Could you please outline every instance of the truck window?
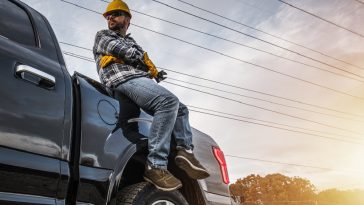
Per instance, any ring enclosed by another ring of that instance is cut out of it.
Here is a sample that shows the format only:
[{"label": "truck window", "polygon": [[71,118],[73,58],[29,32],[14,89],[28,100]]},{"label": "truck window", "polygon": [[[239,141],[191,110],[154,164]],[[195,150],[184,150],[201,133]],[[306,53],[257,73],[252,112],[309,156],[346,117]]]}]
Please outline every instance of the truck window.
[{"label": "truck window", "polygon": [[0,11],[1,15],[0,22],[0,35],[16,42],[27,45],[36,46],[36,42],[33,28],[29,17],[25,10],[10,1],[0,1]]}]

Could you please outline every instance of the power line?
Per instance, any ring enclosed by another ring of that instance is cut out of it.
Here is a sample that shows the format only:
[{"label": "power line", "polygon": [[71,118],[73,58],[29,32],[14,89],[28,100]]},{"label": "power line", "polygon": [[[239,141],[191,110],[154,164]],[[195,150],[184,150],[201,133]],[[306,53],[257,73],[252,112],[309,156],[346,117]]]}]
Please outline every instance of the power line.
[{"label": "power line", "polygon": [[[172,36],[143,27],[135,24],[130,24],[132,25],[139,28],[158,34],[178,41],[201,48],[202,49],[224,56],[231,59],[257,67],[271,72],[291,78],[309,84],[329,90],[333,92],[339,93],[343,95],[349,96],[357,99],[364,100],[364,98],[359,96],[354,95],[338,90],[325,86],[306,80],[287,74],[277,71],[267,67],[263,66],[234,57],[218,51],[189,42]],[[77,7],[82,8],[95,13],[101,14],[102,13],[98,12],[92,10],[73,3],[63,0],[59,0],[70,4],[71,4]],[[152,0],[155,1],[157,0]]]},{"label": "power line", "polygon": [[[64,54],[67,55],[74,57],[91,62],[95,62],[94,61],[93,59],[82,56],[69,52],[65,51]],[[311,130],[304,128],[297,127],[271,122],[266,121],[266,122],[283,126],[285,126],[293,128],[304,129],[308,131],[318,132],[325,133],[321,131]],[[223,113],[228,115],[241,117],[244,118],[248,118],[243,116],[235,115],[231,114]],[[243,102],[239,101],[233,99],[227,98],[230,100],[232,100],[236,102],[242,103]],[[354,138],[358,140],[364,140],[361,138],[352,137],[350,138]],[[341,136],[339,135],[331,133],[326,133],[326,134],[334,135]],[[176,84],[173,85],[176,85],[182,87],[187,88],[187,87]],[[259,121],[265,122],[264,121],[251,118],[254,120]],[[213,95],[218,97],[222,97],[223,96],[214,95],[213,93]],[[213,112],[221,113],[222,115],[222,112],[216,111]],[[288,115],[289,117],[293,117],[295,116]],[[280,113],[285,115],[287,114],[284,113]],[[193,90],[198,91],[198,90],[193,89]],[[204,109],[204,108],[198,108],[200,109]],[[168,82],[171,84],[173,84],[173,83]],[[210,93],[206,93],[206,94],[210,94],[211,95]],[[222,98],[226,99],[225,97]],[[347,138],[348,137],[343,137],[345,138]],[[205,110],[209,110],[207,109],[205,109]],[[337,127],[332,127],[335,128]],[[191,89],[190,87],[189,89]],[[244,102],[243,104],[245,104]],[[211,109],[210,111],[212,111]],[[271,111],[270,109],[269,111]],[[341,129],[340,127],[339,129]],[[345,131],[347,131],[346,129]],[[351,130],[350,132],[352,132]]]},{"label": "power line", "polygon": [[[190,109],[192,110],[191,111],[209,115],[220,117],[233,120],[259,125],[274,128],[284,130],[297,133],[305,134],[307,135],[319,137],[344,142],[355,144],[357,144],[364,145],[364,144],[359,143],[347,140],[343,140],[338,138],[329,137],[305,132],[287,129],[279,127],[252,122],[238,119],[224,116],[208,113],[195,110]],[[75,54],[68,52],[64,52],[64,54],[87,61],[91,62],[95,62],[92,59],[88,58],[79,58],[77,54]],[[201,92],[215,96],[219,96],[217,95],[201,91],[199,92]],[[167,83],[175,85],[182,87],[186,87],[180,85],[168,82]],[[245,104],[245,103],[232,99],[229,100],[231,100],[237,102],[241,102],[239,103]],[[224,97],[220,96],[220,97],[225,99],[230,99],[228,98]],[[332,127],[337,129],[343,129],[341,128],[340,128]],[[322,124],[323,123],[315,122],[318,124]],[[197,91],[197,90],[189,88],[189,89]],[[256,107],[258,106],[251,105],[250,106]],[[330,125],[326,125],[324,126],[329,126],[331,127]],[[286,114],[281,113],[281,114],[286,115]],[[354,131],[350,131],[348,132],[352,132]],[[264,109],[266,108],[261,108]]]},{"label": "power line", "polygon": [[359,0],[353,0],[359,3],[364,4],[364,2],[363,2]]},{"label": "power line", "polygon": [[86,50],[90,51],[94,51],[93,50],[85,47],[80,46],[73,44],[72,44],[65,42],[60,42],[58,43],[70,46],[75,47]]},{"label": "power line", "polygon": [[286,107],[293,108],[299,110],[313,113],[323,115],[339,118],[353,121],[358,122],[362,122],[364,121],[357,120],[350,118],[340,116],[332,114],[324,113],[311,110],[294,106],[278,103],[263,99],[257,97],[253,97],[237,93],[224,90],[215,88],[213,87],[202,85],[177,79],[169,77],[167,78],[170,80],[172,80],[200,87],[206,88],[217,91],[225,93],[243,97],[252,99],[265,102],[272,104],[278,105]]},{"label": "power line", "polygon": [[[356,81],[363,82],[364,82],[364,80],[362,80],[349,76],[344,75],[316,66],[301,62],[297,60],[292,59],[266,51],[262,49],[257,48],[250,46],[234,41],[212,34],[196,29],[186,26],[167,20],[144,13],[139,11],[133,10],[130,11],[152,18],[165,22],[190,30],[206,35],[222,40],[228,42],[244,47],[248,48],[264,53],[268,54],[272,56],[287,60],[293,62],[309,67],[323,71],[328,72],[335,75],[348,78]],[[363,76],[358,76],[361,77]]]},{"label": "power line", "polygon": [[[64,0],[60,0],[62,1]],[[90,11],[92,11],[91,9]],[[143,28],[143,27],[142,26],[142,28]],[[174,37],[173,36],[173,38],[174,38]],[[87,59],[86,58],[86,60],[87,60]]]},{"label": "power line", "polygon": [[[346,172],[350,170],[338,170],[331,168],[321,167],[317,166],[305,165],[293,163],[289,163],[277,161],[274,161],[262,159],[247,157],[239,156],[227,154],[225,154],[225,156],[233,158],[235,158],[247,160],[263,162],[277,164],[292,166],[301,167],[317,169],[325,170],[330,171],[337,171]],[[361,173],[360,172],[359,170],[351,170],[357,172]]]},{"label": "power line", "polygon": [[[90,58],[85,57],[81,58],[79,56],[79,55],[68,52],[64,52],[65,55],[67,55],[78,58],[84,60],[91,62],[94,62],[94,60]],[[283,126],[291,127],[293,128],[304,129],[308,131],[311,131],[324,133],[324,132],[313,130],[311,130],[303,128],[295,127],[293,126],[280,124],[266,121],[266,122],[275,124]],[[176,85],[181,87],[185,87],[180,85],[168,82],[167,83]],[[227,98],[234,101],[242,103],[243,102],[239,101],[233,99]],[[356,140],[364,140],[361,138],[356,138]],[[252,119],[257,121],[261,121],[264,122],[262,120]],[[239,116],[239,117],[246,118],[248,117]],[[328,133],[328,134],[335,135],[337,134]],[[334,127],[332,128],[340,129],[342,128],[339,128]],[[281,113],[281,114],[286,115],[285,113]],[[212,95],[217,96],[219,95],[216,95],[212,94]],[[314,135],[317,136],[322,136],[320,135]],[[288,116],[293,117],[293,116],[288,115]],[[204,108],[200,108],[198,109],[202,109]],[[227,99],[224,97],[223,97],[223,98]],[[194,90],[196,89],[191,89]],[[221,97],[223,96],[218,96]],[[217,112],[219,111],[214,111]],[[236,114],[235,117],[237,116]],[[208,94],[210,94],[209,92]],[[243,104],[245,104],[244,102]],[[274,110],[273,112],[275,112]],[[220,113],[222,113],[221,111]],[[227,115],[229,115],[228,113]],[[231,113],[230,115],[232,115]],[[326,124],[325,126],[327,126]],[[351,130],[350,132],[352,132]],[[308,132],[307,134],[309,134]],[[339,136],[338,134],[337,136]],[[323,135],[322,137],[324,137]],[[336,137],[335,139],[337,139]]]},{"label": "power line", "polygon": [[[181,2],[190,6],[206,12],[214,15],[227,20],[238,24],[244,26],[253,30],[258,31],[272,37],[282,40],[297,46],[301,47],[319,54],[332,59],[339,61],[352,66],[360,69],[364,69],[364,68],[353,64],[342,60],[331,56],[320,51],[318,51],[316,50],[303,45],[281,37],[277,35],[272,34],[257,28],[242,23],[238,21],[221,15],[203,8],[197,6],[191,3],[181,0],[175,0]],[[356,0],[362,3],[363,3],[362,1]]]},{"label": "power line", "polygon": [[[336,112],[339,113],[356,117],[364,117],[364,116],[359,115],[357,114],[349,113],[321,106],[311,104],[299,101],[286,98],[279,96],[269,94],[258,91],[245,88],[242,87],[229,84],[218,81],[213,80],[204,78],[189,74],[173,70],[167,68],[163,68],[159,67],[159,69],[165,70],[190,77],[215,83],[231,87],[236,88],[247,91],[265,95],[293,102],[318,108]],[[64,42],[60,42],[58,43],[62,44],[90,51],[92,51],[92,49]],[[240,94],[224,91],[224,92],[232,94],[240,95],[245,97],[246,96]],[[285,106],[295,108],[294,106],[285,105]],[[299,108],[297,109],[301,109],[304,110],[306,109]],[[334,115],[332,116],[339,117],[335,115]],[[85,56],[81,56],[79,57],[83,57]],[[92,60],[94,59],[88,58]],[[173,79],[171,78],[169,77],[169,79]],[[307,111],[309,111],[310,110],[305,110]],[[180,80],[179,80],[179,81],[183,82]],[[188,82],[188,83],[192,84],[189,82]]]},{"label": "power line", "polygon": [[[90,58],[84,57],[70,52],[66,52],[65,50],[64,54],[67,55],[81,59],[86,61],[93,62],[94,62],[94,60]],[[176,84],[166,81],[167,83],[190,89],[197,91],[199,91],[198,90],[190,88]],[[228,98],[224,97],[222,98],[226,99],[233,100],[233,101],[248,105],[252,106],[252,105],[244,103],[243,102]],[[290,127],[295,128],[292,126],[286,125],[270,122],[269,123],[277,124],[278,125]],[[296,128],[308,130],[309,131],[320,132],[322,131],[309,130],[304,128],[294,127]],[[338,139],[336,138],[332,138],[324,136],[318,135],[313,135],[331,139]],[[202,93],[204,93],[220,97],[223,97],[217,95],[205,92]],[[324,124],[316,122],[314,122],[323,125],[333,127],[329,125]],[[193,111],[202,113],[206,113],[205,112],[195,111],[197,110],[190,110]],[[263,122],[262,120],[252,119],[254,120]],[[342,129],[343,128],[332,127],[338,129]],[[286,116],[288,116],[296,118],[296,117],[289,115]],[[239,116],[239,117],[246,118],[248,117]],[[313,134],[307,133],[304,134],[312,135]],[[228,118],[229,119],[231,119],[238,120],[233,118]],[[285,115],[287,114],[284,113],[279,113]],[[227,118],[223,116],[219,116],[225,118]],[[304,118],[298,118],[302,120]],[[267,110],[268,109],[262,108],[265,110]],[[279,128],[275,127],[275,128],[280,129],[282,128]],[[346,131],[349,131],[345,129],[343,129]],[[231,114],[226,114],[229,115],[233,115]],[[256,107],[258,106],[254,106],[252,107]],[[198,109],[202,109],[204,108],[200,108]],[[274,112],[276,113],[276,111],[272,111]],[[268,110],[270,111],[271,111],[273,110]],[[214,111],[217,112],[219,111]],[[216,116],[218,115],[213,115]],[[283,129],[286,130],[288,129]],[[299,132],[302,133],[304,132]],[[333,133],[328,133],[331,134]],[[359,139],[362,140],[364,139]],[[347,141],[350,142],[352,141]]]},{"label": "power line", "polygon": [[278,114],[286,116],[293,118],[298,119],[316,124],[317,124],[328,127],[333,128],[344,131],[356,134],[363,135],[362,133],[357,132],[343,128],[338,127],[315,121],[300,117],[288,114],[273,110],[263,107],[247,103],[245,103],[241,101],[227,97],[226,97],[208,92],[200,90],[185,86],[170,82],[166,80],[163,82],[170,84],[184,88],[198,92],[213,96],[231,101],[248,106],[263,110]]},{"label": "power line", "polygon": [[322,109],[332,111],[339,113],[348,115],[356,117],[364,117],[364,116],[352,113],[350,113],[338,110],[325,107],[308,103],[300,101],[293,99],[286,98],[281,96],[274,95],[267,93],[251,89],[248,89],[243,87],[230,84],[219,81],[209,79],[182,72],[173,70],[171,69],[161,67],[157,67],[160,69],[183,75],[194,78],[210,82],[226,86],[239,89],[268,96],[293,102],[305,105]]},{"label": "power line", "polygon": [[227,115],[233,117],[243,118],[244,119],[257,121],[259,122],[272,124],[282,126],[288,127],[296,129],[299,129],[311,132],[315,132],[325,134],[334,135],[338,137],[344,138],[350,138],[354,140],[364,140],[364,138],[356,137],[350,137],[339,135],[335,133],[332,133],[315,130],[299,127],[285,124],[279,123],[274,122],[270,121],[261,120],[249,117],[242,116],[240,115],[223,112],[211,109],[203,108],[195,106],[189,105],[185,105],[188,107],[211,112],[220,114]]},{"label": "power line", "polygon": [[[323,113],[306,109],[297,107],[296,106],[292,106],[279,103],[277,103],[259,98],[255,97],[248,96],[237,93],[227,91],[219,89],[193,83],[184,81],[177,79],[173,79],[175,78],[168,77],[168,79],[177,81],[181,82],[186,83],[197,86],[211,89],[226,93],[240,96],[257,100],[267,102],[273,104],[279,105],[296,109],[314,113],[324,115],[331,116],[344,119],[355,121],[362,122],[354,119],[348,118],[326,113]],[[59,42],[62,44],[63,44],[79,48],[90,51],[92,51],[92,50],[87,48],[71,44],[63,42]],[[69,52],[66,53],[70,54]],[[90,60],[90,59],[91,58],[87,59]],[[166,68],[165,70],[167,70]]]},{"label": "power line", "polygon": [[338,24],[323,18],[317,15],[307,11],[303,9],[293,5],[289,3],[282,0],[277,0],[291,7],[301,11],[305,13],[315,17],[330,24],[340,28],[363,38],[364,36],[364,35],[347,28],[344,27]]},{"label": "power line", "polygon": [[223,118],[241,122],[249,124],[259,125],[260,126],[272,128],[282,130],[300,134],[322,138],[328,139],[336,141],[344,142],[358,145],[363,146],[364,144],[354,141],[346,140],[338,138],[324,136],[322,135],[314,134],[301,131],[284,128],[270,125],[254,122],[245,120],[237,119],[232,117],[224,116],[216,114],[200,111],[192,109],[188,109],[192,112],[194,112],[207,115]]},{"label": "power line", "polygon": [[[266,100],[254,97],[244,95],[237,93],[226,91],[214,88],[207,86],[197,84],[177,79],[171,78],[169,76],[169,79],[175,80],[180,82],[198,86],[215,90],[231,94],[233,94],[244,97],[262,101],[270,103],[279,105],[293,108],[310,112],[313,112],[319,114],[333,116],[335,117],[347,119],[347,118],[342,117],[325,113],[318,112],[306,109],[288,105],[281,104]],[[67,55],[80,58],[80,59],[92,62],[94,62],[95,61],[91,58],[88,58],[84,56],[79,55],[69,52],[63,52]],[[82,48],[87,50],[91,50],[86,48],[78,46],[76,47]],[[65,43],[67,44],[65,45],[73,45],[71,44]],[[164,70],[169,70],[167,69],[166,69]],[[351,119],[349,120],[354,120],[352,119]],[[61,43],[63,43],[62,41]],[[355,121],[357,121],[356,119]]]},{"label": "power line", "polygon": [[168,4],[161,2],[157,0],[151,0],[153,1],[173,9],[192,16],[211,23],[227,29],[235,32],[249,37],[260,41],[274,46],[282,49],[300,56],[306,58],[320,63],[328,66],[342,71],[359,77],[363,78],[364,76],[359,75],[348,71],[344,69],[338,67],[316,59],[303,54],[292,50],[287,48],[262,39],[245,33],[240,31],[224,25],[208,19],[202,17],[183,10],[172,6]]},{"label": "power line", "polygon": [[[284,113],[272,110],[262,107],[246,103],[243,102],[235,99],[230,98],[200,90],[185,86],[173,83],[166,80],[164,81],[166,83],[181,87],[199,92],[217,97],[224,99],[242,104],[248,106],[254,107],[260,109],[278,114],[283,115],[290,117],[317,124],[337,129],[356,134],[362,135],[364,134],[360,133],[350,130],[333,126],[327,124],[314,121],[303,118],[297,116],[291,115]],[[68,52],[64,52],[64,54],[74,57],[91,62],[95,62],[94,61],[93,59],[82,56],[78,55],[73,53]]]},{"label": "power line", "polygon": [[[222,40],[228,42],[244,47],[259,51],[270,55],[276,57],[283,59],[303,65],[309,67],[317,69],[323,71],[328,72],[335,75],[348,78],[354,80],[358,81],[363,83],[364,81],[359,79],[341,74],[316,66],[315,66],[292,59],[279,55],[257,48],[250,46],[234,41],[212,34],[196,29],[186,26],[167,20],[148,14],[135,10],[130,9],[135,13],[136,13],[165,22],[174,25],[193,31],[206,35]],[[351,73],[349,74],[356,75],[355,73],[348,72]],[[109,3],[107,1],[103,0],[101,0],[101,1]],[[360,75],[356,77],[364,77]],[[221,16],[221,15],[216,14],[216,15]],[[206,11],[203,9],[202,9],[202,10]],[[176,0],[179,1],[181,0]]]},{"label": "power line", "polygon": [[82,60],[88,61],[94,63],[95,63],[94,59],[90,58],[75,54],[71,52],[63,51],[64,54],[72,57],[78,58]]},{"label": "power line", "polygon": [[180,39],[169,35],[158,32],[144,27],[133,24],[133,26],[161,35],[165,36],[184,43],[209,51],[234,60],[260,68],[277,74],[291,78],[305,83],[313,85],[319,87],[338,93],[358,99],[363,100],[364,100],[364,98],[362,97],[347,93],[343,91],[338,90],[325,86],[316,83],[291,75],[263,66],[250,62],[241,59],[236,57],[231,56],[213,49],[212,49],[199,45]]},{"label": "power line", "polygon": [[277,164],[292,166],[308,168],[318,169],[330,171],[331,171],[335,170],[331,168],[322,167],[307,165],[297,164],[293,163],[289,163],[277,161],[274,161],[262,159],[254,158],[239,156],[227,154],[224,155],[227,157],[236,158],[241,159],[255,161],[270,163]]}]

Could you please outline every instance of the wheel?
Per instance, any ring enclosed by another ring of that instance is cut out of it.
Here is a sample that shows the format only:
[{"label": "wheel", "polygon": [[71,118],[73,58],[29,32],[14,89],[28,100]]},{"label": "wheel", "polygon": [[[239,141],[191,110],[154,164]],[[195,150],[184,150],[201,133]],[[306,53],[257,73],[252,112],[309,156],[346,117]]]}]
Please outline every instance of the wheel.
[{"label": "wheel", "polygon": [[119,192],[117,200],[117,205],[189,205],[181,193],[177,190],[169,192],[165,192],[157,189],[151,184],[147,182],[142,182],[124,188]]}]

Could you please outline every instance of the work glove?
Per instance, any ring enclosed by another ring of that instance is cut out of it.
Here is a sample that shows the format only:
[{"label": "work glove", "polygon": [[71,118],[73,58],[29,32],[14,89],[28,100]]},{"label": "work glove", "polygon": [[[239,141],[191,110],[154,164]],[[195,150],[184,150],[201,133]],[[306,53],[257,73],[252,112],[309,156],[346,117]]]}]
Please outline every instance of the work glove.
[{"label": "work glove", "polygon": [[150,77],[152,78],[156,78],[158,75],[158,71],[156,67],[151,60],[150,60],[148,55],[146,51],[143,55],[143,61],[147,67],[149,71],[149,73],[148,71]]},{"label": "work glove", "polygon": [[158,72],[157,76],[155,78],[156,82],[158,83],[166,79],[168,77],[166,76],[167,74],[164,70],[160,70],[162,71]]}]

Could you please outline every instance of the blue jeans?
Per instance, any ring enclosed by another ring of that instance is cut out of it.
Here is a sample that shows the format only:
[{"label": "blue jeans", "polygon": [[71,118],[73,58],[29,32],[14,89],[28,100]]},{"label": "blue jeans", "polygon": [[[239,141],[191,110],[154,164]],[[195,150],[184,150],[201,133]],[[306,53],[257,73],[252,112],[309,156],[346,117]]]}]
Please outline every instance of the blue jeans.
[{"label": "blue jeans", "polygon": [[177,144],[177,148],[193,149],[191,128],[189,123],[188,110],[184,104],[180,103],[177,97],[169,91],[155,82],[154,80],[144,77],[139,77],[127,81],[117,86],[114,91],[122,93],[128,97],[142,109],[146,112],[153,114],[154,118],[151,126],[150,135],[148,138],[148,145],[149,153],[147,159],[149,165],[158,168],[167,169],[168,157],[170,150],[170,145],[172,133]]}]

